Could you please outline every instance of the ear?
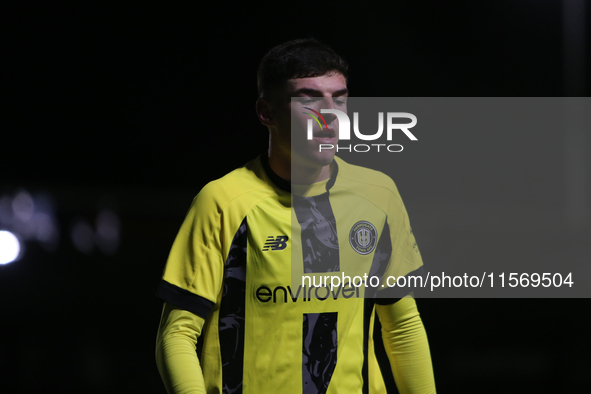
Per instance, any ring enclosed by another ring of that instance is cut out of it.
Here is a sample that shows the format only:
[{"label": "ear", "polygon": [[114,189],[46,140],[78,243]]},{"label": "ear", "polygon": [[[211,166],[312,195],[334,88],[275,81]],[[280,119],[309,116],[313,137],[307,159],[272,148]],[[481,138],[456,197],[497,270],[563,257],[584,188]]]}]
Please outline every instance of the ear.
[{"label": "ear", "polygon": [[274,126],[275,122],[272,113],[273,112],[269,101],[263,98],[259,98],[256,103],[256,108],[257,116],[261,123],[267,127]]}]

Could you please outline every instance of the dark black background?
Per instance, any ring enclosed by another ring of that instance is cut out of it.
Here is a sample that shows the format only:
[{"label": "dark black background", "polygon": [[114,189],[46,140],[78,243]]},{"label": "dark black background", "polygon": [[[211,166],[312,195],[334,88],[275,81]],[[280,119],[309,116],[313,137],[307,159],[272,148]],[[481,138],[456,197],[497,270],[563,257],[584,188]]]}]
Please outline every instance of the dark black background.
[{"label": "dark black background", "polygon": [[[164,392],[154,362],[154,343],[161,305],[154,295],[168,251],[193,196],[207,182],[245,163],[266,147],[267,131],[255,120],[256,71],[260,58],[274,45],[298,37],[314,37],[332,46],[350,62],[349,88],[354,96],[564,96],[561,1],[393,1],[385,5],[366,1],[350,7],[339,2],[299,3],[171,5],[160,3],[21,2],[2,6],[4,115],[0,141],[0,193],[11,196],[19,189],[50,194],[55,201],[61,236],[59,248],[50,254],[31,241],[20,261],[0,267],[0,294],[3,314],[0,323],[0,390],[4,392],[42,392],[52,389],[64,392]],[[572,392],[587,380],[590,344],[587,300],[429,300],[417,301],[429,336],[438,392]],[[74,217],[93,219],[106,198],[122,219],[121,245],[116,255],[82,254],[73,248],[68,229]],[[421,174],[409,174],[398,181],[412,220],[414,199],[420,197],[411,182]],[[423,252],[427,264],[438,256]],[[588,81],[579,95],[589,96]]]}]

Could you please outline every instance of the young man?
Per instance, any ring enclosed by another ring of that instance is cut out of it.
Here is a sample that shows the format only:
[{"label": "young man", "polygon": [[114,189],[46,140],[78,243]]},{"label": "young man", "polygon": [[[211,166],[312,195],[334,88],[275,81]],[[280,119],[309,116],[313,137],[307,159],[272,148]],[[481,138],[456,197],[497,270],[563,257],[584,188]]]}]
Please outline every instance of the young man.
[{"label": "young man", "polygon": [[[255,160],[204,187],[196,197],[172,247],[158,295],[165,302],[156,344],[156,360],[164,383],[169,393],[277,393],[385,393],[385,387],[373,349],[372,329],[376,310],[382,324],[383,339],[399,391],[403,393],[433,393],[435,389],[427,338],[413,298],[398,294],[401,299],[386,298],[369,290],[343,286],[332,294],[292,284],[292,273],[342,273],[363,272],[379,276],[388,274],[405,275],[421,268],[422,262],[400,197],[391,179],[380,173],[350,165],[335,157],[335,150],[319,150],[319,144],[337,144],[336,117],[325,114],[326,129],[314,128],[312,140],[305,136],[307,116],[299,115],[316,107],[344,109],[347,95],[347,65],[333,50],[314,40],[294,40],[275,47],[262,59],[258,74],[259,99],[256,106],[259,121],[269,129],[269,150]],[[195,348],[198,340],[203,348],[199,361]],[[300,98],[292,103],[291,96]]]}]

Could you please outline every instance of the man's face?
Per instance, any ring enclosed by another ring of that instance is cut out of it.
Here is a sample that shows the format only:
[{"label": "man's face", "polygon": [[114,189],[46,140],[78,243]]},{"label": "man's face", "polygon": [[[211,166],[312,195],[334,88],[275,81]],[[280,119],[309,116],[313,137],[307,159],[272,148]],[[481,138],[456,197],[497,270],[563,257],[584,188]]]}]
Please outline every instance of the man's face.
[{"label": "man's face", "polygon": [[[280,120],[277,125],[277,132],[283,152],[289,155],[292,166],[323,167],[330,164],[333,160],[338,139],[338,120],[334,114],[322,114],[324,121],[318,116],[322,109],[336,109],[346,112],[346,101],[348,93],[345,77],[340,72],[316,77],[289,79],[286,86],[285,107],[279,109],[280,114]],[[312,120],[313,137],[310,141],[307,137],[308,120]],[[325,145],[331,145],[335,148],[325,149]],[[290,101],[291,97],[299,99]],[[323,149],[319,150],[322,143]]]}]

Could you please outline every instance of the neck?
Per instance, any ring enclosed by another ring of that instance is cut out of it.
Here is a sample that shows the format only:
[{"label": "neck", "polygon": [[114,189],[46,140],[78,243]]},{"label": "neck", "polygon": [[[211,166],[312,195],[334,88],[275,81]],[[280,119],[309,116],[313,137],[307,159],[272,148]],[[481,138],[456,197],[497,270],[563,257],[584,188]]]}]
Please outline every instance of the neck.
[{"label": "neck", "polygon": [[292,161],[290,156],[290,152],[281,152],[270,144],[268,154],[269,159],[268,162],[273,172],[283,179],[291,182],[295,184],[310,184],[326,180],[330,178],[331,172],[330,164],[322,167],[306,165],[300,165],[292,166]]}]

